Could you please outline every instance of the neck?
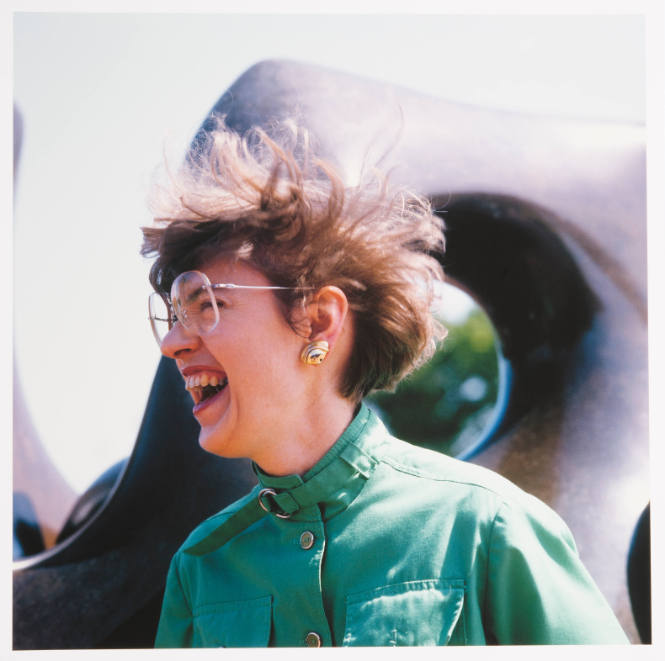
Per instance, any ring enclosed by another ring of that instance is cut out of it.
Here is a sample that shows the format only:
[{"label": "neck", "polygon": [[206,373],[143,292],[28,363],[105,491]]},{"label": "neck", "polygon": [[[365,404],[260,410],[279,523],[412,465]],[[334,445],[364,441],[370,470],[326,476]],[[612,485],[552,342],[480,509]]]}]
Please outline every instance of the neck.
[{"label": "neck", "polygon": [[291,430],[287,430],[279,441],[274,439],[268,444],[262,447],[261,456],[251,457],[264,473],[276,476],[296,474],[302,475],[315,465],[335,443],[353,419],[357,403],[336,395],[322,399],[306,407]]}]

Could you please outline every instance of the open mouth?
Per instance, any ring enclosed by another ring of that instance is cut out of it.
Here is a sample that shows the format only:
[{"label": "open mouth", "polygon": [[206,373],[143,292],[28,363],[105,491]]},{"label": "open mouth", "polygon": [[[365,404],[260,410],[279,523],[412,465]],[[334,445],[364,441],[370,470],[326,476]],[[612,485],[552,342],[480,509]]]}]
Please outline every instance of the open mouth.
[{"label": "open mouth", "polygon": [[200,388],[200,398],[198,403],[203,402],[212,397],[223,390],[228,384],[228,379],[224,378],[220,384],[214,386],[212,385],[208,385]]},{"label": "open mouth", "polygon": [[226,376],[222,377],[215,375],[200,374],[186,378],[186,388],[191,394],[197,407],[205,402],[207,402],[221,392],[228,384],[228,379]]}]

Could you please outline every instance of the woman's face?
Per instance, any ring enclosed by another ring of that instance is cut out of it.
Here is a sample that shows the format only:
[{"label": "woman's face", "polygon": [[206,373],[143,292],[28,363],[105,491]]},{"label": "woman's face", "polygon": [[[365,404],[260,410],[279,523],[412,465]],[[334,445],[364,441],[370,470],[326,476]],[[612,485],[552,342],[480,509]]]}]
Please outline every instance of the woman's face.
[{"label": "woman's face", "polygon": [[[216,328],[202,337],[176,323],[164,339],[161,348],[163,354],[175,360],[194,402],[193,413],[201,426],[199,442],[205,450],[224,457],[249,457],[261,465],[261,457],[276,450],[283,435],[292,433],[306,405],[306,367],[298,359],[306,340],[295,333],[286,321],[272,290],[232,290],[216,289],[220,319]],[[271,284],[259,271],[243,263],[219,259],[204,264],[199,270],[206,274],[212,283],[226,283],[266,286]],[[210,397],[203,389],[206,384],[216,386],[219,390]]]}]

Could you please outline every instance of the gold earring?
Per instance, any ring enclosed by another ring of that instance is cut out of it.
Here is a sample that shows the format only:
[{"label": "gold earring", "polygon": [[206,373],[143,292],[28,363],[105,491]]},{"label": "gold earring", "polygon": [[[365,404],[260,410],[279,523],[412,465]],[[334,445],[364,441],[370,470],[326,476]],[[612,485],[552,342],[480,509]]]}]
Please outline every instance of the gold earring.
[{"label": "gold earring", "polygon": [[309,344],[303,349],[300,358],[302,362],[308,365],[317,365],[322,363],[329,351],[329,345],[327,341],[323,340],[319,341],[316,341]]}]

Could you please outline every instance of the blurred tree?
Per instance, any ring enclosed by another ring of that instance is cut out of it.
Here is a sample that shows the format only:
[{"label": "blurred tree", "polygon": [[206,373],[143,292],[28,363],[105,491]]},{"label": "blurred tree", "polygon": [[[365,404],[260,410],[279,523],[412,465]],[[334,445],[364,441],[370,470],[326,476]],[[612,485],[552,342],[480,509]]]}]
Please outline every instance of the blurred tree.
[{"label": "blurred tree", "polygon": [[458,455],[477,441],[490,420],[498,397],[499,379],[498,350],[493,326],[483,311],[475,305],[464,321],[455,325],[445,321],[449,334],[431,360],[401,383],[394,393],[378,392],[371,395],[369,401],[394,435],[405,440],[454,456]]}]

